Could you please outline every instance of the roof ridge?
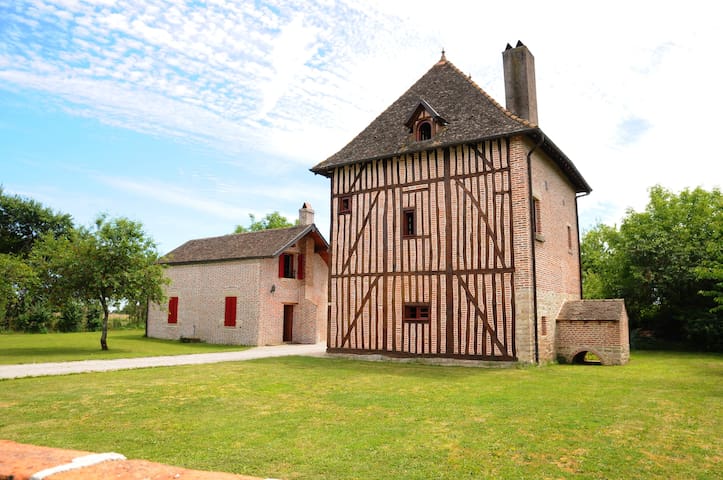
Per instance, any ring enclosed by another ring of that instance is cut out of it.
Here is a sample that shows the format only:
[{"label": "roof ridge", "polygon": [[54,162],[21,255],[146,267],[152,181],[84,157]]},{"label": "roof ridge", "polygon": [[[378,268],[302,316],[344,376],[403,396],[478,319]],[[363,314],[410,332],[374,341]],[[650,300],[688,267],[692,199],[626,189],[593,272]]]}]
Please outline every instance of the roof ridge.
[{"label": "roof ridge", "polygon": [[307,225],[295,225],[290,227],[285,227],[266,229],[254,231],[236,232],[228,234],[206,237],[197,238],[188,240],[186,243],[196,241],[210,240],[215,239],[219,239],[227,237],[232,237],[249,234],[259,234],[274,231],[278,231],[296,229],[301,228]]},{"label": "roof ridge", "polygon": [[467,75],[463,72],[450,61],[445,58],[445,60],[437,62],[432,68],[439,66],[449,65],[452,69],[462,77],[480,92],[484,96],[497,108],[504,114],[511,119],[516,121],[529,128],[539,128],[539,126],[517,115],[505,108],[475,82],[472,80],[470,75]]}]

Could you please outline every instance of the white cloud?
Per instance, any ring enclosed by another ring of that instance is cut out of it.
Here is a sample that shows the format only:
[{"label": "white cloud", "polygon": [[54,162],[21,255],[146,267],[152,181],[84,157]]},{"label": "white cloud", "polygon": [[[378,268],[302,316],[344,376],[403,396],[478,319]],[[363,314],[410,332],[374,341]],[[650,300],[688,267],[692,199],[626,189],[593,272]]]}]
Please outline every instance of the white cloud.
[{"label": "white cloud", "polygon": [[343,146],[433,65],[444,47],[448,58],[500,102],[504,100],[501,57],[505,44],[522,40],[536,56],[540,125],[578,166],[595,190],[592,196],[581,201],[581,211],[614,217],[628,206],[642,207],[650,184],[661,183],[672,188],[721,184],[721,155],[704,140],[717,138],[711,133],[723,104],[712,50],[721,42],[716,15],[710,2],[692,1],[682,4],[612,1],[594,5],[574,1],[497,3],[450,0],[443,3],[412,0],[323,1],[293,2],[273,0],[262,2],[210,1],[203,4],[170,1],[110,0],[102,2],[37,0],[0,5],[0,89],[37,91],[66,111],[132,130],[202,144],[236,155],[242,152],[264,152],[275,159],[257,167],[262,170],[281,160],[312,166]]}]

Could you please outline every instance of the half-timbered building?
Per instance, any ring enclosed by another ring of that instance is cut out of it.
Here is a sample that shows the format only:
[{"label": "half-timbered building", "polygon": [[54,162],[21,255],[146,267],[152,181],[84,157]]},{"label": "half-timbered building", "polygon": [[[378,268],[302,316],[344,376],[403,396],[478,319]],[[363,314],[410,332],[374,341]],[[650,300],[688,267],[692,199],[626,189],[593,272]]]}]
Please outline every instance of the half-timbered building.
[{"label": "half-timbered building", "polygon": [[311,170],[331,179],[331,254],[327,340],[328,352],[533,362],[553,360],[555,356],[556,317],[565,301],[581,299],[577,198],[592,190],[573,163],[538,126],[533,55],[520,43],[503,52],[506,98],[505,109],[443,56],[435,65],[346,146]]}]

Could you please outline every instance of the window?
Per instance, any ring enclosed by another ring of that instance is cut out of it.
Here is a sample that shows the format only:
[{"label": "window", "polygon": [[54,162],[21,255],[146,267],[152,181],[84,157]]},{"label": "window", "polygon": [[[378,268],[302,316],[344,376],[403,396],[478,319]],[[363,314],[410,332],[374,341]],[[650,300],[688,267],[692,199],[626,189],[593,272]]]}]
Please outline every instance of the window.
[{"label": "window", "polygon": [[572,230],[570,225],[567,225],[567,239],[568,249],[571,250],[573,249],[573,245]]},{"label": "window", "polygon": [[168,317],[167,324],[177,324],[178,320],[178,297],[170,297],[168,304]]},{"label": "window", "polygon": [[341,214],[346,214],[351,213],[351,197],[349,196],[344,196],[339,198],[339,204],[338,213]]},{"label": "window", "polygon": [[279,278],[295,278],[294,271],[294,259],[292,254],[281,254],[279,257]]},{"label": "window", "polygon": [[547,316],[542,316],[541,319],[541,334],[542,336],[546,336],[547,335],[548,323]]},{"label": "window", "polygon": [[537,198],[533,198],[533,220],[534,230],[536,234],[542,234],[541,215],[541,209],[540,200]]},{"label": "window", "polygon": [[236,315],[237,297],[233,296],[226,296],[225,299],[225,307],[224,326],[229,327],[236,327]]},{"label": "window", "polygon": [[432,131],[431,122],[426,121],[419,124],[418,128],[417,137],[418,141],[422,141],[431,139],[432,135]]},{"label": "window", "polygon": [[403,308],[403,321],[408,322],[429,322],[429,304],[412,303],[410,304],[405,304]]},{"label": "window", "polygon": [[404,237],[416,236],[416,217],[414,209],[404,209],[402,217],[402,233]]}]

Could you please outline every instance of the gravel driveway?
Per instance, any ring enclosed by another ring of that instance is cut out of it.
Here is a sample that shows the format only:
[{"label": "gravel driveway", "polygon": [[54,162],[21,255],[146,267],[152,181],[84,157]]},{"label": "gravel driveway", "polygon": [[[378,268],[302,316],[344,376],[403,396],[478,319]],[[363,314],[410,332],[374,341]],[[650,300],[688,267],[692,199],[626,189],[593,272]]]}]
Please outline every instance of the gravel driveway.
[{"label": "gravel driveway", "polygon": [[10,379],[15,378],[66,374],[167,366],[215,363],[233,361],[239,361],[263,358],[298,355],[305,356],[324,356],[326,349],[326,343],[316,344],[288,344],[273,346],[254,347],[245,351],[149,357],[106,360],[95,360],[13,365],[0,365],[0,379]]}]

